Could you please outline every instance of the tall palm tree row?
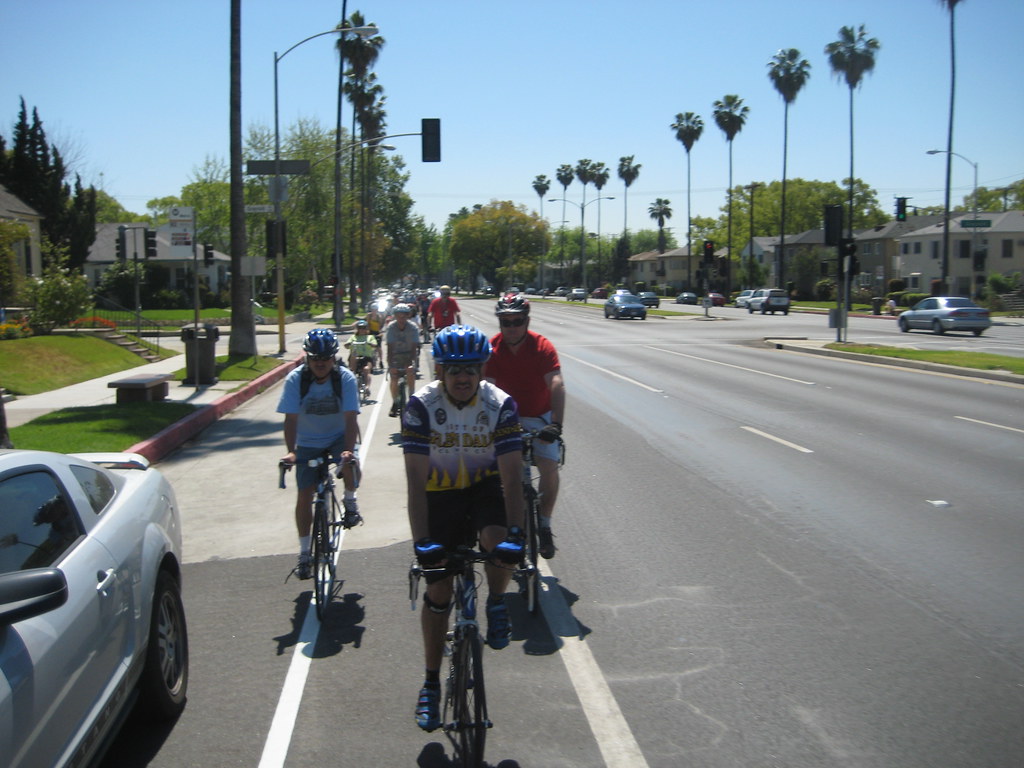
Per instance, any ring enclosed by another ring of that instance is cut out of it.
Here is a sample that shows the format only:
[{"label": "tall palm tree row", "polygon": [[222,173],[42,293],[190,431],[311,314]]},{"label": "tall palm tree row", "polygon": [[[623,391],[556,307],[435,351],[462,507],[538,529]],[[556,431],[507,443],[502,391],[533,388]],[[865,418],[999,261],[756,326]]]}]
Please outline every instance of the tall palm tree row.
[{"label": "tall palm tree row", "polygon": [[[581,279],[581,283],[584,282],[585,271],[584,266],[586,234],[583,227],[583,222],[585,214],[586,198],[586,187],[592,180],[593,161],[586,159],[582,159],[577,162],[575,170],[576,177],[583,186],[581,210],[581,232],[580,261],[579,266]],[[584,290],[588,287],[583,284]]]},{"label": "tall palm tree row", "polygon": [[664,231],[665,222],[672,217],[672,211],[670,207],[670,200],[667,199],[657,198],[649,207],[648,211],[651,218],[657,222],[659,231],[658,236],[658,247],[659,253],[664,253],[666,249],[666,239]]},{"label": "tall palm tree row", "polygon": [[827,45],[824,49],[833,73],[837,79],[845,80],[849,90],[849,124],[850,146],[849,199],[847,227],[847,236],[852,238],[854,211],[854,91],[859,85],[864,75],[872,71],[875,64],[875,55],[881,46],[875,38],[868,38],[864,24],[856,28],[843,26],[839,31],[839,39]]},{"label": "tall palm tree row", "polygon": [[768,65],[770,80],[784,100],[784,136],[781,199],[780,243],[777,253],[777,285],[784,285],[786,217],[786,196],[788,137],[788,112],[798,93],[806,83],[810,76],[810,64],[806,59],[802,59],[799,51],[793,48],[778,51]]},{"label": "tall palm tree row", "polygon": [[556,171],[556,178],[561,186],[563,186],[563,201],[560,231],[560,274],[564,275],[565,232],[567,188],[572,182],[575,176],[575,172],[573,166],[568,164],[562,164]]},{"label": "tall palm tree row", "polygon": [[624,194],[623,198],[624,212],[623,238],[628,235],[628,189],[637,180],[641,168],[641,164],[635,162],[635,155],[628,155],[620,158],[617,172],[618,176],[624,183]]},{"label": "tall palm tree row", "polygon": [[729,271],[725,279],[725,289],[727,293],[730,289],[732,232],[733,184],[733,141],[735,137],[745,124],[749,113],[749,108],[743,104],[743,100],[736,95],[726,95],[723,99],[715,101],[713,105],[713,111],[715,122],[723,132],[729,145],[728,219],[727,228],[727,248],[726,261]]},{"label": "tall palm tree row", "polygon": [[677,113],[675,121],[670,127],[675,133],[676,137],[684,146],[687,159],[687,258],[688,282],[692,251],[692,223],[690,199],[691,187],[691,163],[690,154],[693,147],[702,134],[704,127],[701,117],[692,112]]},{"label": "tall palm tree row", "polygon": [[[543,207],[544,199],[550,188],[550,183],[548,179],[545,175],[538,175],[532,183],[532,187],[539,197],[540,207],[540,216],[542,223],[544,220]],[[545,287],[544,266],[544,256],[542,253],[539,264],[539,271],[538,286],[541,290]]]},{"label": "tall palm tree row", "polygon": [[944,206],[944,225],[941,275],[943,292],[947,292],[951,287],[947,285],[949,270],[949,260],[950,238],[949,230],[950,210],[950,198],[953,151],[953,136],[956,70],[955,43],[955,8],[961,0],[939,0],[940,5],[949,11],[950,79],[950,89],[947,140],[947,145],[945,155],[946,162]]},{"label": "tall palm tree row", "polygon": [[610,176],[610,171],[606,167],[604,163],[596,162],[591,169],[591,180],[595,187],[597,195],[597,244],[598,248],[597,259],[597,263],[596,284],[600,285],[602,279],[601,264],[601,202],[602,198],[601,193]]}]

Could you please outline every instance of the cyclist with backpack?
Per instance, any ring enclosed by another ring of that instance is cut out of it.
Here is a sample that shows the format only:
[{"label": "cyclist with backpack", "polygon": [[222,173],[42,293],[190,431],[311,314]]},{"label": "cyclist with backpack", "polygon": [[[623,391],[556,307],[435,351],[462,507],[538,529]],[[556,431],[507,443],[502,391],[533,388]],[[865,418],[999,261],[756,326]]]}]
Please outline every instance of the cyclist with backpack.
[{"label": "cyclist with backpack", "polygon": [[[493,553],[494,561],[485,565],[488,593],[486,604],[488,646],[498,650],[510,644],[511,626],[504,596],[514,567],[523,557],[522,521],[524,512],[521,488],[522,455],[521,430],[515,401],[500,389],[482,379],[482,369],[491,352],[486,334],[470,326],[449,326],[438,333],[431,346],[439,378],[420,389],[410,399],[402,418],[402,435],[407,484],[408,510],[415,557],[424,568],[437,568],[445,562],[446,551],[479,540],[480,549]],[[430,731],[440,726],[440,671],[453,592],[452,575],[443,573],[425,574],[427,585],[421,617],[426,676],[416,704],[415,719],[420,728]]]},{"label": "cyclist with backpack", "polygon": [[338,365],[335,358],[339,350],[337,338],[331,330],[318,328],[307,333],[303,346],[307,360],[286,377],[277,412],[284,414],[284,437],[287,453],[280,461],[296,466],[297,495],[295,513],[300,552],[295,572],[300,579],[311,578],[310,535],[312,523],[312,502],[317,479],[317,470],[308,466],[309,460],[317,458],[326,450],[339,461],[344,485],[343,505],[345,512],[343,524],[346,529],[362,523],[356,497],[355,466],[355,445],[358,435],[359,400],[357,382],[351,371]]}]

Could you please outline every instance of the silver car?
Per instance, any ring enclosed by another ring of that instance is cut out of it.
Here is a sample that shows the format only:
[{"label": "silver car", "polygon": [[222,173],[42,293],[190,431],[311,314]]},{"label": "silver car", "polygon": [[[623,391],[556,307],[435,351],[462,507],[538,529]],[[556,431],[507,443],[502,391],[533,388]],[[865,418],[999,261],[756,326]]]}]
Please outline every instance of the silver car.
[{"label": "silver car", "polygon": [[934,334],[942,334],[948,331],[970,331],[979,336],[992,325],[989,311],[976,305],[969,299],[961,297],[930,297],[920,301],[912,308],[899,314],[898,325],[901,331],[907,332],[912,328],[931,330]]},{"label": "silver car", "polygon": [[128,709],[136,704],[153,720],[176,717],[184,708],[188,681],[188,642],[181,592],[182,543],[179,511],[172,488],[161,474],[136,454],[82,454],[77,456],[25,450],[0,450],[0,764],[12,767],[87,765],[98,758]]}]

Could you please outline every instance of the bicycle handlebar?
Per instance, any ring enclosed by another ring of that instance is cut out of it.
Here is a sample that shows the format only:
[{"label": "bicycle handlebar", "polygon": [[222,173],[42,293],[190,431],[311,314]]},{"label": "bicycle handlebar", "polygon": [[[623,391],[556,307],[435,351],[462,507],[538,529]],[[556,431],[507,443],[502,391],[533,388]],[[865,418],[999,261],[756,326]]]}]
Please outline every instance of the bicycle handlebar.
[{"label": "bicycle handlebar", "polygon": [[[325,463],[337,465],[339,478],[341,469],[345,465],[352,464],[356,466],[358,472],[358,460],[353,450],[353,455],[339,462],[332,457],[325,455],[310,459],[306,462],[307,466],[315,468],[320,466]],[[283,459],[279,461],[279,489],[286,489],[285,474],[296,464]]]}]

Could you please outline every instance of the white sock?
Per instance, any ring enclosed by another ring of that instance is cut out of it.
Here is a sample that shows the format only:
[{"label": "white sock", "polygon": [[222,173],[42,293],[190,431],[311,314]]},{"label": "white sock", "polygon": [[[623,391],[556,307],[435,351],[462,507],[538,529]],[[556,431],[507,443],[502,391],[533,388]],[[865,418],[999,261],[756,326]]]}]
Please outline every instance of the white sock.
[{"label": "white sock", "polygon": [[308,555],[310,553],[311,545],[311,536],[307,536],[299,537],[300,550],[300,554],[304,554]]},{"label": "white sock", "polygon": [[539,516],[539,524],[541,528],[551,528],[551,516]]}]

